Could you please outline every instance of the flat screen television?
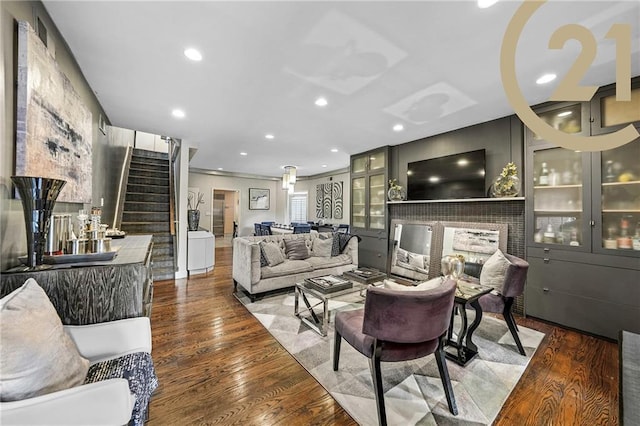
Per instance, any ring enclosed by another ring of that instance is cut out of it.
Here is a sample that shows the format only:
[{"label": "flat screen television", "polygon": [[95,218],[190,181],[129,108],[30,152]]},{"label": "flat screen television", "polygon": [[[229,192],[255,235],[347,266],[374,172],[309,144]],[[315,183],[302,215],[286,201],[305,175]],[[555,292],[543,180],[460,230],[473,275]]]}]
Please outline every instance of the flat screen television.
[{"label": "flat screen television", "polygon": [[407,196],[408,200],[464,199],[469,198],[486,198],[485,183],[485,149],[473,151],[409,163],[407,173],[408,181]]}]

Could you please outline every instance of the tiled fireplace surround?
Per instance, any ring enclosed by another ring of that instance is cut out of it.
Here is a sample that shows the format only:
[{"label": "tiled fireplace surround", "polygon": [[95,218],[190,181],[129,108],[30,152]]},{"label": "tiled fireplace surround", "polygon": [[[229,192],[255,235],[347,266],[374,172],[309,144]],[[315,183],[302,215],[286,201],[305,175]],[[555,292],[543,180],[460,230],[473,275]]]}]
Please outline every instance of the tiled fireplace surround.
[{"label": "tiled fireplace surround", "polygon": [[[430,221],[447,221],[493,223],[508,223],[508,230],[507,253],[525,259],[525,223],[524,200],[500,200],[484,201],[447,202],[395,203],[388,204],[390,219]],[[521,295],[517,300],[513,311],[522,314],[524,310],[524,299]]]}]

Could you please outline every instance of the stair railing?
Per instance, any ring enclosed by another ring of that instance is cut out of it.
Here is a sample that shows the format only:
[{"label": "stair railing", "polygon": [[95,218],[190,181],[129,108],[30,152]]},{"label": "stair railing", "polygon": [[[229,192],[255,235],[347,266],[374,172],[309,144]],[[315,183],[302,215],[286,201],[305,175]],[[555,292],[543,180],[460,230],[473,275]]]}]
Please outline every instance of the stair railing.
[{"label": "stair railing", "polygon": [[134,146],[128,145],[123,162],[117,196],[113,222],[113,228],[120,228],[123,212],[127,186],[128,182],[128,178],[131,161]]},{"label": "stair railing", "polygon": [[175,162],[180,149],[180,144],[178,140],[168,137],[167,141],[169,144],[169,171],[170,213],[170,233],[175,239],[176,233],[176,212],[177,208],[176,204],[175,189],[177,184],[176,179],[175,166]]}]

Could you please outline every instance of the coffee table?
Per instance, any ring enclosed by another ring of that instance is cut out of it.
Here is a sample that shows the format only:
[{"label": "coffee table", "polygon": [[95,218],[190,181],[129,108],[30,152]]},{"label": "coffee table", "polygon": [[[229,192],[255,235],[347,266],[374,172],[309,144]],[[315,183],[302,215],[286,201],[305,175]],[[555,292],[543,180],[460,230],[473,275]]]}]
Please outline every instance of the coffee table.
[{"label": "coffee table", "polygon": [[[313,330],[322,336],[326,336],[330,319],[329,301],[343,296],[354,295],[359,300],[355,303],[362,303],[366,295],[366,288],[373,284],[360,283],[356,281],[352,281],[354,287],[330,293],[324,293],[315,289],[306,287],[304,282],[295,283],[294,314],[299,318]],[[316,313],[314,309],[322,304],[322,314]],[[320,300],[313,304],[309,301],[309,296],[313,297]],[[300,305],[300,299],[304,303],[304,307]]]},{"label": "coffee table", "polygon": [[[473,333],[479,325],[482,318],[482,309],[479,303],[479,298],[493,290],[493,288],[488,286],[484,286],[478,283],[458,279],[450,325],[447,335],[445,350],[446,357],[451,360],[462,366],[466,365],[478,354],[478,349],[472,340]],[[457,307],[460,315],[461,321],[460,329],[457,335],[457,339],[453,340],[454,316]],[[469,328],[467,318],[465,307],[468,302],[475,310],[475,318]]]}]

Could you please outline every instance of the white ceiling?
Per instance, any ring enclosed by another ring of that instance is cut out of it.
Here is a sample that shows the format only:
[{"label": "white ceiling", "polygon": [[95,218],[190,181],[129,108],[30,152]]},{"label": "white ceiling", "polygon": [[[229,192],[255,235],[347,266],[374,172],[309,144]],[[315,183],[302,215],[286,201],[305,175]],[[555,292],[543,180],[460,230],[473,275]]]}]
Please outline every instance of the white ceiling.
[{"label": "white ceiling", "polygon": [[[506,27],[521,2],[501,1],[489,9],[479,9],[475,1],[369,2],[229,2],[145,1],[141,2],[65,1],[43,0],[46,8],[61,32],[113,125],[182,139],[197,148],[191,167],[279,177],[285,164],[299,166],[299,175],[308,176],[349,166],[349,155],[384,145],[395,145],[512,114],[502,86],[499,67],[501,43]],[[632,24],[632,75],[640,75],[640,0],[628,1],[553,1],[542,6],[526,26],[517,49],[518,82],[531,106],[547,100],[560,79],[546,86],[537,86],[534,79],[549,71],[564,76],[580,50],[577,41],[569,41],[561,51],[546,48],[551,34],[562,25],[575,22],[591,29],[598,43],[597,56],[581,83],[602,86],[615,80],[615,42],[604,37],[612,23]],[[197,47],[205,58],[198,63],[187,60],[182,53],[186,47]],[[322,109],[313,104],[317,96],[327,97],[329,104]],[[170,116],[173,108],[184,109],[186,117],[178,120]],[[405,131],[393,132],[393,124],[404,123]],[[268,133],[275,135],[273,140],[264,139]]]}]

